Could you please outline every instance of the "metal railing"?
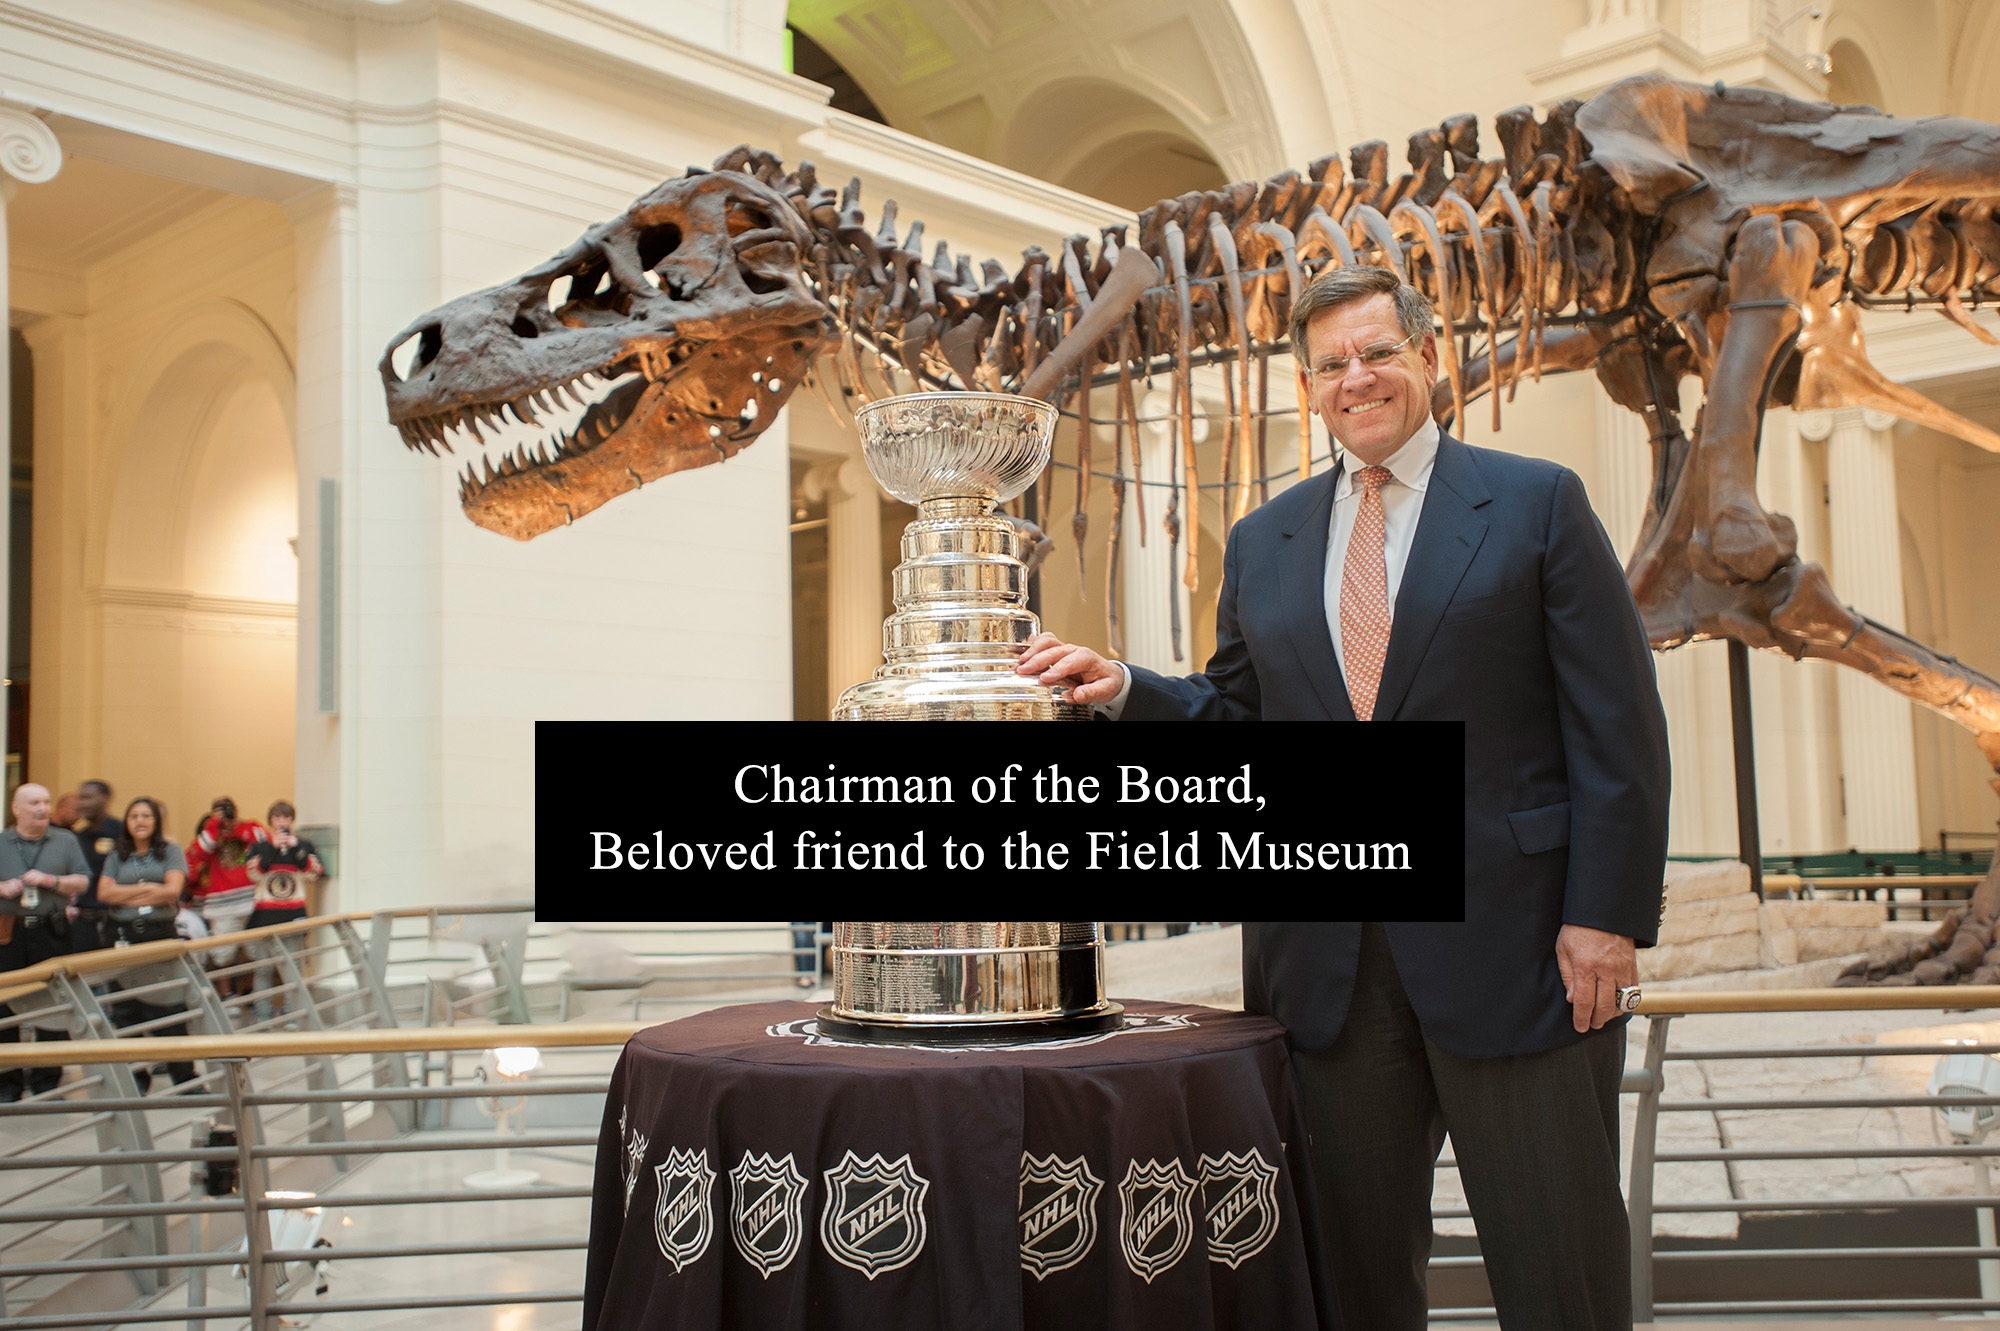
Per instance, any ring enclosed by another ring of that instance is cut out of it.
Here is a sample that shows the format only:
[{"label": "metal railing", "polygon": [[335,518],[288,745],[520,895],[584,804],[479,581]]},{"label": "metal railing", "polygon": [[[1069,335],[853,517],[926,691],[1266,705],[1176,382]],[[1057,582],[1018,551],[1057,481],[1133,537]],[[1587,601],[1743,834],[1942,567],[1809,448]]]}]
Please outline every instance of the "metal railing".
[{"label": "metal railing", "polygon": [[593,990],[630,991],[628,1003],[635,1021],[648,1008],[662,1009],[661,1020],[715,1005],[719,997],[733,994],[738,1002],[797,997],[789,988],[817,991],[824,983],[824,950],[832,938],[818,923],[674,922],[649,925],[644,932],[672,945],[664,954],[628,955],[624,972],[595,978],[572,976],[564,979],[559,1019],[568,1020],[572,994]]},{"label": "metal railing", "polygon": [[[289,1009],[237,1035],[161,1036],[130,1026],[46,1052],[88,1074],[44,1095],[0,1113],[0,1329],[187,1320],[191,1327],[231,1319],[271,1331],[279,1317],[558,1303],[579,1297],[574,1280],[481,1282],[467,1274],[484,1254],[517,1254],[580,1270],[581,1235],[610,1057],[643,1023],[398,1028],[380,968],[367,961],[390,931],[379,918],[365,943],[347,916],[280,927],[268,955],[232,965],[273,967]],[[1882,1219],[1871,1237],[1783,1244],[1758,1241],[1752,1231],[1769,1216],[1966,1216],[2000,1203],[1977,1193],[1913,1196],[1824,1185],[1788,1193],[1740,1187],[1734,1174],[1761,1162],[1988,1161],[2000,1145],[1924,1140],[1921,1131],[1872,1145],[1851,1134],[1819,1145],[1762,1141],[1751,1125],[1761,1114],[1859,1114],[2000,1105],[2000,1097],[1886,1094],[1843,1086],[1803,1095],[1794,1084],[1747,1094],[1695,1095],[1710,1066],[1762,1058],[1785,1070],[1820,1061],[2000,1053],[2000,1043],[1798,1044],[1777,1025],[1746,1043],[1673,1043],[1685,1020],[1716,1014],[2000,1010],[2000,986],[1653,994],[1644,1001],[1645,1053],[1621,1085],[1635,1108],[1629,1178],[1634,1306],[1640,1321],[1662,1316],[2000,1312],[2000,1264],[1982,1297],[1926,1293],[1888,1277],[1854,1297],[1708,1297],[1708,1288],[1656,1298],[1659,1279],[1778,1269],[1795,1262],[1823,1271],[1917,1269],[1883,1264],[1947,1263],[1960,1280],[2000,1258],[2000,1244],[1962,1224],[1953,1235],[1907,1238]],[[324,1251],[288,1238],[274,1216],[344,1211],[333,1267],[417,1257],[458,1263],[460,1290],[416,1292],[372,1279],[366,1297],[312,1297]],[[504,1092],[524,1102],[529,1131],[501,1139],[471,1115],[474,1104],[497,1099],[466,1059],[504,1041],[597,1060]],[[0,989],[26,1021],[38,1011],[104,1009],[89,983],[107,974],[96,962],[66,978],[63,958]],[[557,1171],[548,1186],[482,1191],[443,1177],[455,1154],[505,1146]],[[460,1224],[438,1242],[431,1209],[525,1200],[550,1203],[503,1233]],[[1731,1215],[1744,1225],[1737,1240],[1694,1246],[1655,1242],[1657,1217]],[[213,988],[227,968],[177,976],[180,992],[207,990],[180,1020],[218,1031],[231,1007]],[[129,1063],[207,1061],[200,1078],[163,1095],[140,1096]],[[1712,1194],[1661,1196],[1660,1170],[1708,1165],[1731,1177]],[[1681,1142],[1661,1127],[1684,1115],[1712,1115],[1733,1125],[1711,1144]],[[1440,1253],[1432,1269],[1466,1280],[1481,1266],[1477,1254]],[[1494,1309],[1471,1301],[1431,1312],[1438,1323],[1492,1319]],[[211,1166],[235,1167],[237,1191],[211,1197],[205,1179]],[[41,1050],[0,1046],[0,1069],[32,1065]],[[119,965],[155,964],[156,953],[123,948]],[[238,1130],[233,1141],[210,1138],[211,1119]],[[1467,1209],[1444,1207],[1436,1220],[1465,1220]],[[333,940],[314,951],[312,923]]]},{"label": "metal railing", "polygon": [[[276,1331],[282,1319],[416,1309],[488,1308],[578,1301],[591,1173],[608,1077],[598,1070],[502,1086],[460,1074],[428,1086],[365,1083],[369,1067],[445,1057],[507,1045],[614,1052],[643,1025],[575,1025],[302,1031],[225,1037],[158,1037],[149,1042],[158,1058],[208,1063],[201,1091],[147,1098],[118,1083],[134,1050],[122,1039],[75,1042],[62,1055],[93,1073],[64,1090],[85,1089],[83,1099],[46,1099],[13,1108],[12,1137],[0,1150],[0,1223],[7,1227],[0,1324],[6,1330],[183,1322],[193,1331],[220,1322]],[[414,1258],[466,1260],[508,1254],[513,1277],[439,1293],[428,1273],[420,1294],[370,1274],[363,1297],[328,1297],[327,1268]],[[530,1101],[572,1104],[556,1123],[511,1134],[463,1130],[452,1109]],[[545,1183],[457,1180],[452,1156],[497,1149],[558,1166],[560,1177]],[[436,1231],[438,1212],[523,1201],[537,1204],[507,1213],[506,1237],[397,1241],[400,1230]],[[520,1258],[572,1254],[573,1278],[559,1288],[523,1287]],[[164,1145],[172,1134],[151,1131],[161,1115],[192,1110],[187,1146]],[[285,1130],[287,1115],[321,1126],[357,1119],[362,1131],[334,1136]],[[433,1127],[398,1131],[393,1122],[418,1102],[440,1110]],[[343,1071],[336,1084],[299,1086],[298,1067],[324,1063]],[[35,1055],[32,1046],[0,1052],[0,1068],[23,1065]],[[99,1148],[78,1152],[69,1140],[95,1127]],[[367,1167],[386,1159],[394,1170],[377,1180]],[[334,1211],[346,1222],[330,1236],[322,1227]]]},{"label": "metal railing", "polygon": [[[1648,1021],[1643,1062],[1625,1071],[1620,1091],[1636,1098],[1627,1192],[1635,1320],[1642,1323],[1661,1317],[1844,1315],[1864,1317],[1896,1313],[1994,1314],[2000,1305],[2000,1248],[1989,1236],[1966,1243],[1715,1245],[1663,1250],[1656,1245],[1655,1218],[1673,1215],[1730,1214],[1738,1218],[1869,1214],[1877,1231],[1892,1228],[1889,1217],[1905,1212],[1975,1212],[2000,1207],[2000,1199],[1977,1191],[1961,1195],[1875,1195],[1844,1193],[1832,1186],[1818,1195],[1744,1195],[1732,1176],[1727,1196],[1661,1200],[1657,1173],[1663,1165],[1720,1164],[1728,1174],[1752,1162],[1898,1160],[1980,1161],[2000,1155],[2000,1141],[1869,1144],[1853,1141],[1814,1146],[1756,1144],[1747,1123],[1756,1114],[1838,1111],[1851,1115],[1876,1111],[2000,1106],[2000,1096],[1912,1094],[1823,1094],[1668,1098],[1673,1065],[1713,1060],[1775,1060],[1785,1065],[1810,1060],[2000,1054],[2000,1043],[1796,1044],[1673,1046],[1671,1036],[1676,1018],[1720,1014],[1981,1010],[2000,1008],[2000,986],[1786,990],[1659,994],[1646,997],[1638,1010]],[[1827,1263],[1908,1262],[1957,1262],[1968,1276],[1981,1268],[1982,1297],[1926,1296],[1916,1292],[1880,1297],[1655,1298],[1655,1282],[1664,1270],[1704,1263],[1727,1264],[1738,1272],[1802,1261],[1823,1272]],[[1718,1134],[1718,1145],[1696,1149],[1662,1149],[1660,1131],[1665,1115],[1728,1115],[1736,1126]],[[1433,1307],[1432,1322],[1493,1320],[1493,1306]],[[1482,1259],[1477,1254],[1433,1256],[1432,1271],[1481,1271]],[[1463,1206],[1433,1209],[1434,1221],[1469,1219]],[[1438,1162],[1441,1171],[1457,1168],[1449,1157]]]},{"label": "metal railing", "polygon": [[1777,896],[1804,899],[1838,898],[1874,902],[1879,891],[1889,919],[1910,918],[1927,921],[1941,918],[1951,910],[1962,908],[1984,877],[1978,874],[1874,875],[1812,878],[1768,872],[1763,879],[1766,898]]}]

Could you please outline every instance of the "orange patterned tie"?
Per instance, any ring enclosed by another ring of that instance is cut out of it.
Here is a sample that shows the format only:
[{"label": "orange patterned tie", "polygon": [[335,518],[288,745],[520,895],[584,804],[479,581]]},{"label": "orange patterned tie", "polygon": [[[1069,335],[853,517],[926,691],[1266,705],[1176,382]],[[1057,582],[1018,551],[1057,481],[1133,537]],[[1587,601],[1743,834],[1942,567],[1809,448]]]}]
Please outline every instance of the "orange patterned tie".
[{"label": "orange patterned tie", "polygon": [[1391,627],[1385,556],[1385,514],[1379,488],[1393,478],[1389,468],[1371,465],[1360,470],[1354,479],[1364,489],[1345,553],[1340,603],[1343,666],[1346,683],[1357,719],[1365,721],[1372,719]]}]

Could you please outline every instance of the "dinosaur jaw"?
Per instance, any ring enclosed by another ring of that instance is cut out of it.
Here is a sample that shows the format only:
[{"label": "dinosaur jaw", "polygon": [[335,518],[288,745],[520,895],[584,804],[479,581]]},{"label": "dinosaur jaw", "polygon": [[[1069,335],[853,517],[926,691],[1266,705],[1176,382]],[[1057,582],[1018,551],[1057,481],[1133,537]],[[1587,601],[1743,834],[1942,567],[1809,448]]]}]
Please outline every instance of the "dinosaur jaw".
[{"label": "dinosaur jaw", "polygon": [[755,440],[772,423],[803,375],[824,336],[816,325],[735,341],[648,340],[628,345],[623,354],[563,380],[536,386],[514,397],[467,404],[397,422],[406,444],[413,448],[477,451],[458,477],[460,506],[474,524],[524,542],[573,522],[611,499],[674,472],[726,460]]}]

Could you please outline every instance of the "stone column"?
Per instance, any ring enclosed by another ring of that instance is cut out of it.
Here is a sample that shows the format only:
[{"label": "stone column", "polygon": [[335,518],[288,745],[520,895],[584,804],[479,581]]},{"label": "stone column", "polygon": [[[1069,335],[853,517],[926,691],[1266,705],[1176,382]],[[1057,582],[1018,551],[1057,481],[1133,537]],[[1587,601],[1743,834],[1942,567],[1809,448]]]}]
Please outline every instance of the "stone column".
[{"label": "stone column", "polygon": [[[88,439],[89,385],[84,319],[74,315],[48,315],[22,328],[34,368],[33,441],[34,470],[32,563],[38,588],[53,589],[83,587],[85,551],[76,536],[88,523],[88,470],[83,462]],[[80,597],[49,592],[33,598],[29,676],[35,683],[29,705],[29,729],[38,779],[73,784],[83,763],[96,767],[90,746],[94,712],[88,701],[99,679],[88,648],[98,607],[87,608]]]},{"label": "stone column", "polygon": [[[6,212],[20,185],[44,183],[60,171],[63,155],[54,133],[40,119],[17,107],[0,104],[0,311],[9,309],[9,251]],[[10,662],[9,641],[11,574],[11,499],[0,495],[0,675]],[[11,373],[6,363],[0,363],[0,441],[11,445],[7,433],[11,427]],[[7,722],[11,700],[11,685],[0,677],[0,757],[12,747]],[[8,468],[11,475],[11,456],[8,452]]]},{"label": "stone column", "polygon": [[[1186,546],[1171,551],[1163,520],[1170,494],[1165,483],[1180,475],[1180,458],[1171,421],[1172,393],[1157,390],[1143,395],[1136,405],[1144,422],[1134,432],[1133,445],[1140,457],[1145,487],[1145,524],[1142,548],[1137,486],[1128,487],[1121,538],[1121,617],[1125,631],[1126,661],[1172,675],[1191,672],[1189,599],[1181,578]],[[1177,601],[1181,627],[1179,661],[1175,658],[1172,614]],[[1191,496],[1182,495],[1183,542],[1187,531],[1186,514]],[[1207,422],[1198,416],[1195,423],[1197,439],[1205,437]]]},{"label": "stone column", "polygon": [[[1874,410],[1846,409],[1835,412],[1811,412],[1798,418],[1803,437],[1828,440],[1828,470],[1830,571],[1836,591],[1856,610],[1899,632],[1904,626],[1901,554],[1891,416]],[[1856,671],[1842,670],[1836,675],[1848,845],[1863,850],[1908,850],[1922,844],[1917,811],[1912,703]]]},{"label": "stone column", "polygon": [[869,678],[882,662],[882,627],[885,614],[881,557],[880,489],[858,456],[816,466],[804,479],[806,498],[827,503],[828,589],[828,715],[844,689]]}]

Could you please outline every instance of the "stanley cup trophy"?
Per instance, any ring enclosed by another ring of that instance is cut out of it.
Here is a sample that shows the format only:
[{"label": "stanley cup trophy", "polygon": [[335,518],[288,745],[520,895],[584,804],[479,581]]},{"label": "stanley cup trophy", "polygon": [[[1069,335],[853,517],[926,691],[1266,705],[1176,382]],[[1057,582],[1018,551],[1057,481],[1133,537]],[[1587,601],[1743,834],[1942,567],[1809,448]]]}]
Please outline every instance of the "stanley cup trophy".
[{"label": "stanley cup trophy", "polygon": [[1013,671],[1020,649],[1039,629],[1038,617],[1026,607],[1026,538],[996,507],[1024,492],[1047,465],[1058,411],[1046,401],[1004,394],[956,392],[907,395],[873,401],[855,413],[867,467],[886,491],[920,510],[901,538],[902,561],[893,574],[894,613],[884,623],[885,662],[870,679],[846,689],[835,705],[834,720],[1089,720],[1090,707],[1070,701],[1066,688],[1044,686]]},{"label": "stanley cup trophy", "polygon": [[[1067,693],[1013,673],[1021,647],[1039,630],[1038,618],[1026,607],[1026,537],[995,508],[1025,491],[1047,465],[1058,411],[1046,401],[1013,395],[966,392],[915,394],[874,401],[856,412],[866,465],[885,490],[920,510],[905,531],[893,584],[895,612],[884,623],[885,662],[871,679],[848,688],[835,705],[834,720],[1089,720],[1090,707],[1070,701]],[[835,922],[831,946],[835,1002],[818,1013],[819,1029],[838,1038],[915,1043],[1049,1039],[1114,1029],[1122,1023],[1122,1007],[1103,997],[1101,927],[1095,922]]]},{"label": "stanley cup trophy", "polygon": [[1009,1042],[1063,1038],[1115,1029],[1123,1024],[1123,1007],[1103,997],[1101,925],[1095,922],[834,922],[831,949],[834,1003],[816,1014],[819,1031],[839,1039],[896,1043]]}]

